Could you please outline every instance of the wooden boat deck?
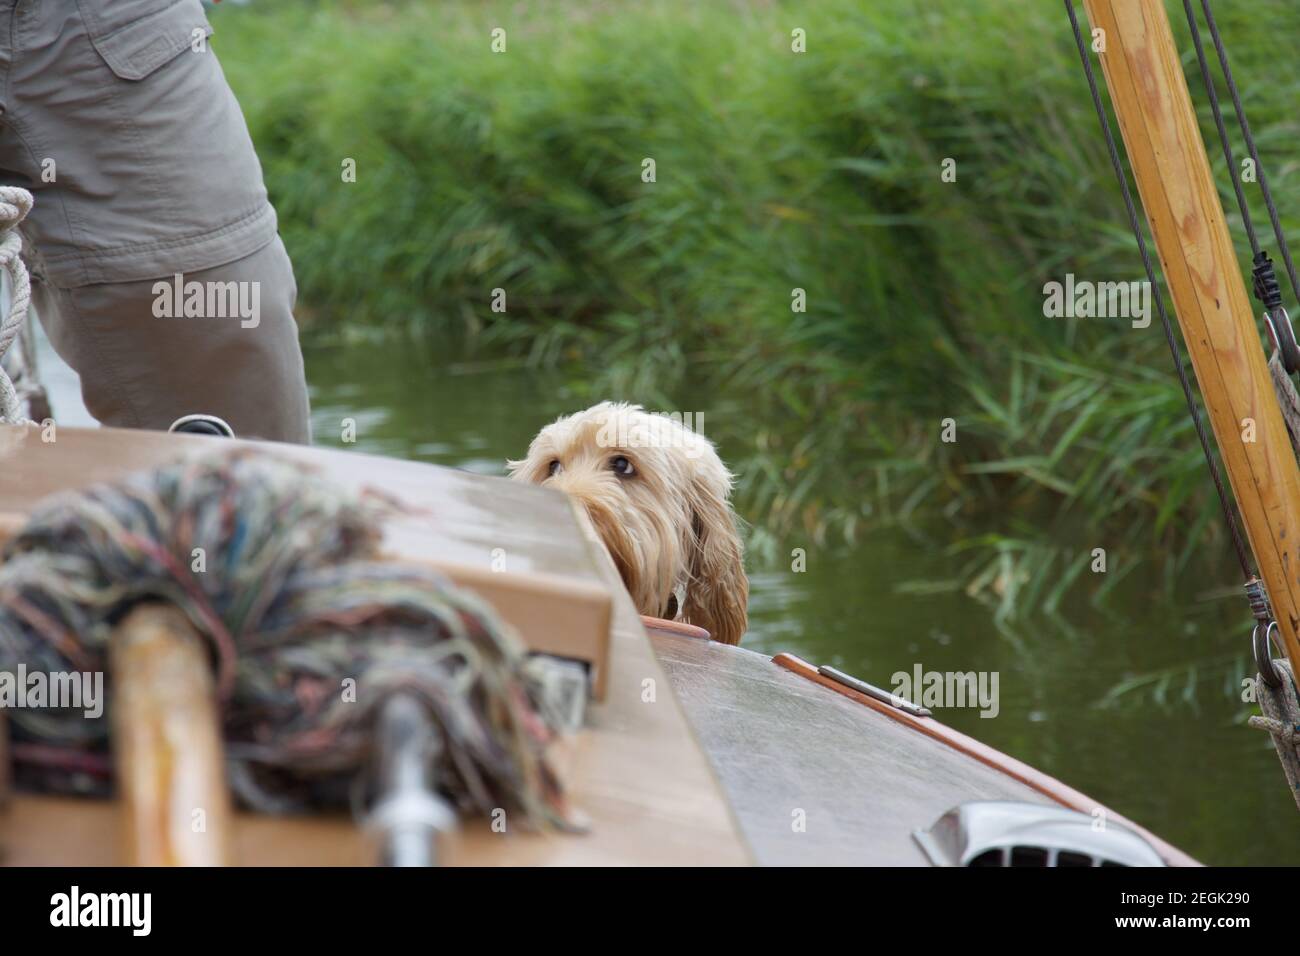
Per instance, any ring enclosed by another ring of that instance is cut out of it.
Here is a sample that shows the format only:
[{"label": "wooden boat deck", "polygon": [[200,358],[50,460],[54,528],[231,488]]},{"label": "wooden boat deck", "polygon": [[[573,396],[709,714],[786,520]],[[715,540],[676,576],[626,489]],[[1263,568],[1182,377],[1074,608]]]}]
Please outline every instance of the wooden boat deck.
[{"label": "wooden boat deck", "polygon": [[[652,632],[653,645],[735,811],[742,830],[760,865],[929,865],[911,836],[914,830],[929,828],[947,811],[966,801],[1009,800],[1068,808],[1089,815],[1101,809],[1107,821],[1143,836],[1170,866],[1197,866],[1197,861],[1121,815],[1067,785],[929,717],[916,717],[839,685],[802,660],[783,654],[774,659],[748,650],[661,632]],[[804,810],[804,832],[792,827],[795,810]]]},{"label": "wooden boat deck", "polygon": [[[398,557],[446,559],[449,548],[462,560],[486,562],[492,548],[545,540],[549,559],[529,571],[594,577],[614,594],[607,696],[589,707],[587,727],[575,737],[566,756],[571,797],[592,821],[588,835],[493,834],[484,821],[470,821],[443,842],[441,862],[456,865],[676,865],[811,864],[926,865],[911,835],[963,801],[993,799],[1095,807],[1085,796],[966,737],[953,746],[954,733],[935,721],[920,725],[841,694],[751,651],[658,631],[649,636],[606,555],[549,538],[572,517],[563,497],[532,486],[353,453],[260,444],[258,449],[310,460],[343,486],[372,485],[440,516],[440,522],[397,518],[385,542]],[[212,448],[215,439],[136,432],[60,430],[57,443],[42,444],[37,431],[0,427],[0,517],[25,514],[42,496],[170,461],[182,453]],[[121,862],[118,807],[114,803],[18,794],[0,817],[0,864],[106,865]],[[233,821],[234,860],[255,865],[360,865],[375,862],[375,850],[350,819],[240,815]],[[1194,863],[1185,855],[1152,837],[1158,851],[1171,863]],[[646,680],[655,682],[654,702],[642,699]],[[793,826],[797,809],[807,814],[802,833]]]},{"label": "wooden boat deck", "polygon": [[[566,758],[571,798],[591,820],[588,835],[492,833],[486,821],[470,821],[445,841],[443,863],[489,865],[741,865],[753,861],[708,763],[698,746],[612,563],[600,552],[599,573],[615,597],[606,700],[589,706],[587,727],[573,740]],[[310,460],[342,486],[369,485],[440,516],[440,521],[398,519],[388,530],[386,545],[396,556],[445,559],[451,547],[462,560],[489,563],[491,549],[514,542],[513,555],[527,537],[543,535],[568,513],[568,501],[554,492],[522,484],[361,454],[263,444],[258,450]],[[60,429],[56,443],[42,444],[37,430],[0,426],[0,513],[23,513],[53,491],[80,487],[173,460],[185,453],[212,449],[217,439],[143,432]],[[11,865],[91,865],[119,863],[117,807],[112,803],[17,794],[0,818],[0,859]],[[238,816],[232,838],[237,862],[267,865],[357,865],[372,862],[376,855],[350,820]],[[579,574],[591,565],[589,554],[568,553],[558,541],[548,541],[556,572]],[[658,690],[654,704],[641,701],[643,680],[655,680]],[[529,526],[518,523],[520,513],[533,515]]]},{"label": "wooden boat deck", "polygon": [[[769,657],[739,648],[669,635],[655,635],[656,650],[734,808],[742,830],[761,865],[929,865],[910,835],[915,828],[927,828],[954,805],[971,800],[1016,800],[1055,805],[1049,798],[1008,776],[853,701],[776,665]],[[793,815],[798,808],[806,813],[806,832],[795,832]]]}]

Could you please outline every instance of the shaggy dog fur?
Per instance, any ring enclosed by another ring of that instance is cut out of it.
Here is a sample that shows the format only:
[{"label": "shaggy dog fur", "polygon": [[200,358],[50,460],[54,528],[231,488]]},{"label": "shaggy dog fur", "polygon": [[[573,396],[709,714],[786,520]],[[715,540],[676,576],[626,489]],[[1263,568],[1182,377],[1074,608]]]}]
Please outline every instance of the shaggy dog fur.
[{"label": "shaggy dog fur", "polygon": [[507,462],[511,478],[558,489],[575,501],[610,554],[641,614],[684,621],[708,629],[716,641],[736,645],[746,629],[748,588],[736,518],[728,502],[733,480],[710,442],[672,417],[647,413],[639,406],[604,402],[545,426],[532,442],[524,460]]}]

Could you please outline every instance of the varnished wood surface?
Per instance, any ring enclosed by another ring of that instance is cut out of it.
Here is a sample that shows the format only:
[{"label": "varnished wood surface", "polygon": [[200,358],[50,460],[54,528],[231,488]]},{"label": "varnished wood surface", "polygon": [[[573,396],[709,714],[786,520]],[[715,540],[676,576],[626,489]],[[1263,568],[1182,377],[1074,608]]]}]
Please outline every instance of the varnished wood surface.
[{"label": "varnished wood surface", "polygon": [[[1124,142],[1184,338],[1260,574],[1266,584],[1291,665],[1300,668],[1300,474],[1268,372],[1255,311],[1245,287],[1165,9],[1162,0],[1084,0],[1092,26],[1105,31],[1105,50],[1099,56]],[[1247,420],[1254,423],[1255,441],[1243,439]]]},{"label": "varnished wood surface", "polygon": [[118,627],[110,644],[110,668],[113,678],[113,743],[122,821],[122,849],[125,860],[134,866],[219,866],[231,863],[229,845],[231,813],[213,675],[204,645],[183,613],[172,607],[144,605],[131,612]]},{"label": "varnished wood surface", "polygon": [[[8,814],[0,815],[0,866],[40,866],[93,867],[126,865],[119,838],[121,819],[118,804],[108,801],[20,794]],[[230,825],[233,862],[238,865],[267,866],[368,866],[377,859],[377,853],[352,821],[339,817],[277,817],[236,813]]]},{"label": "varnished wood surface", "polygon": [[646,615],[642,615],[642,623],[652,638],[664,633],[707,641],[711,639],[710,633],[702,627],[679,621],[672,621],[661,618]]},{"label": "varnished wood surface", "polygon": [[[1015,800],[1068,807],[1090,815],[1104,809],[1108,821],[1136,830],[1172,865],[1198,865],[1192,858],[1067,785],[942,724],[933,717],[915,717],[831,681],[802,660],[795,669],[745,649],[668,634],[656,634],[654,645],[713,764],[760,864],[929,865],[911,837],[913,829],[930,827],[943,813],[969,800]],[[805,832],[794,829],[794,814],[804,811]]]},{"label": "varnished wood surface", "polygon": [[[770,658],[736,647],[665,634],[655,636],[656,649],[735,809],[741,826],[761,865],[835,864],[924,866],[929,863],[912,838],[913,829],[929,827],[954,805],[971,800],[1018,800],[1047,804],[1045,795],[935,741],[776,665]],[[796,828],[801,810],[805,826],[803,833]]]},{"label": "varnished wood surface", "polygon": [[[614,596],[610,667],[605,700],[589,707],[589,726],[570,743],[566,760],[573,802],[591,819],[588,835],[528,834],[508,825],[506,834],[493,833],[484,822],[471,821],[446,841],[443,860],[451,865],[746,864],[752,861],[713,775],[654,656],[637,613],[607,556],[562,529],[577,527],[566,498],[545,489],[418,464],[349,453],[275,445],[258,448],[311,460],[335,481],[347,486],[372,485],[428,511],[433,519],[399,519],[389,526],[385,544],[395,555],[420,559],[448,555],[489,567],[492,548],[501,547],[524,568],[602,583]],[[42,444],[37,431],[0,427],[0,511],[27,511],[43,492],[79,487],[173,459],[178,453],[212,448],[213,439],[111,430],[60,430],[55,444]],[[7,816],[0,816],[0,841],[9,864],[116,862],[116,813],[110,804],[17,795]],[[372,857],[350,821],[296,821],[238,816],[234,825],[234,856],[239,864],[356,864]]]},{"label": "varnished wood surface", "polygon": [[1200,866],[1197,861],[1144,828],[1053,777],[944,724],[932,716],[916,716],[864,694],[820,673],[816,667],[793,655],[780,653],[772,662],[825,688],[856,702],[893,722],[938,741],[961,754],[970,757],[1027,786],[1061,806],[1090,815],[1099,810],[1105,810],[1106,819],[1134,831],[1149,842],[1167,864],[1177,866]]},{"label": "varnished wood surface", "polygon": [[[592,550],[577,532],[568,501],[558,494],[519,483],[442,468],[369,456],[266,443],[255,446],[275,455],[309,463],[342,488],[374,487],[389,492],[418,511],[388,523],[385,544],[392,553],[432,566],[489,601],[503,619],[516,627],[532,649],[591,663],[594,694],[601,699],[606,692],[611,610],[609,587],[595,567]],[[76,489],[193,453],[219,448],[211,438],[106,429],[61,429],[48,444],[37,429],[1,428],[0,437],[0,543],[20,528],[36,501],[57,491]],[[227,443],[227,447],[251,447],[247,442]]]}]

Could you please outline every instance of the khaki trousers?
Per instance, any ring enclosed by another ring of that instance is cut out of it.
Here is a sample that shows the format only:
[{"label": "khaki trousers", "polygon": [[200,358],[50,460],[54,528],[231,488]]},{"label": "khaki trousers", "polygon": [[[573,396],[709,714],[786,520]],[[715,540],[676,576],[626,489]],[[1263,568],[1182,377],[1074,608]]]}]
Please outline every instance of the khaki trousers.
[{"label": "khaki trousers", "polygon": [[108,426],[160,429],[184,414],[202,412],[223,416],[241,436],[308,442],[309,413],[303,365],[293,313],[296,286],[245,121],[208,41],[212,31],[199,0],[0,0],[0,182],[32,190],[36,205],[22,229],[35,286],[35,307],[57,352],[80,374],[86,407]]}]

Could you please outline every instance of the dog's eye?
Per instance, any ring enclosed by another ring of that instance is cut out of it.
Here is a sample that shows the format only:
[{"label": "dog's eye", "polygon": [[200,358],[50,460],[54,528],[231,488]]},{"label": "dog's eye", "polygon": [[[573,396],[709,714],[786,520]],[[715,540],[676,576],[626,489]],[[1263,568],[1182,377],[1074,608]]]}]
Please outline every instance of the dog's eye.
[{"label": "dog's eye", "polygon": [[548,467],[548,476],[555,476],[561,470],[561,462],[557,459],[551,461]]},{"label": "dog's eye", "polygon": [[624,456],[617,456],[611,459],[610,464],[611,469],[618,475],[622,477],[628,477],[635,474],[635,470],[630,460]]}]

